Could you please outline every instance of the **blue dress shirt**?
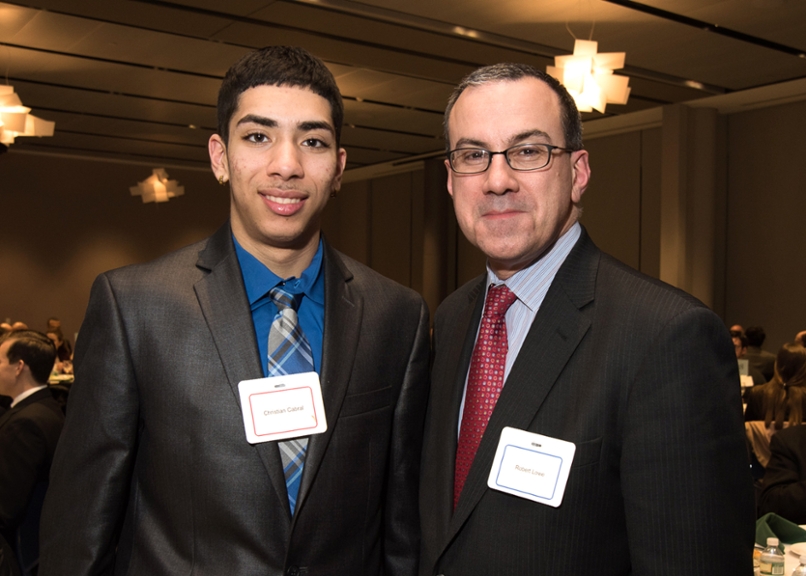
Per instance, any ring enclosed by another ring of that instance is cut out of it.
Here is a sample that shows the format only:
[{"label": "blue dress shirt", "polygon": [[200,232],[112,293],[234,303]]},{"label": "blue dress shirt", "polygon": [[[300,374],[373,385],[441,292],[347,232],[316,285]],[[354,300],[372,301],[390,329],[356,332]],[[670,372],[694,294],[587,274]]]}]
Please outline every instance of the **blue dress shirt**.
[{"label": "blue dress shirt", "polygon": [[291,294],[304,294],[297,313],[300,326],[311,347],[315,371],[320,374],[323,342],[324,308],[324,279],[322,271],[323,245],[321,237],[317,250],[311,263],[303,272],[300,278],[292,277],[284,279],[278,276],[240,245],[233,236],[234,243],[242,274],[250,307],[263,369],[263,376],[267,376],[268,364],[268,336],[271,325],[279,310],[269,296],[269,291],[277,285],[284,285],[284,289]]}]

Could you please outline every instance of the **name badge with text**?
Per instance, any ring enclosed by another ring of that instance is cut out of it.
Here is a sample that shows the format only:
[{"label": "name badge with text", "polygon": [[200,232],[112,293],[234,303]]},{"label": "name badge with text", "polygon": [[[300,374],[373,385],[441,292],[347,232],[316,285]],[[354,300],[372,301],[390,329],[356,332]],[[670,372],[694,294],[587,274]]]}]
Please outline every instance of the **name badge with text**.
[{"label": "name badge with text", "polygon": [[306,436],[321,433],[327,430],[327,425],[319,378],[316,372],[303,373],[241,381],[238,385],[247,441],[252,444]]},{"label": "name badge with text", "polygon": [[502,432],[488,480],[488,486],[493,489],[554,507],[559,507],[562,501],[576,447],[573,443],[505,426]]}]

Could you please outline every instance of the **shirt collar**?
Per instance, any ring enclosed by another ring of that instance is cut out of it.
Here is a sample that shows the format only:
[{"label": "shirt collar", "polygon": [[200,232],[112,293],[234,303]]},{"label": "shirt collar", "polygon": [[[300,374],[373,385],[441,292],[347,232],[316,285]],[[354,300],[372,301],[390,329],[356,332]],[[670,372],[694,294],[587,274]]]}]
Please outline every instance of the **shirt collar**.
[{"label": "shirt collar", "polygon": [[273,287],[285,282],[285,290],[293,294],[303,294],[319,304],[324,304],[324,283],[317,281],[321,274],[323,255],[323,241],[321,236],[318,245],[317,250],[311,262],[299,278],[294,277],[282,278],[275,274],[266,266],[241,246],[233,235],[233,240],[241,269],[248,299],[251,307],[264,297]]},{"label": "shirt collar", "polygon": [[577,222],[557,240],[552,247],[531,265],[517,272],[503,282],[487,265],[488,284],[498,285],[504,283],[517,297],[521,302],[534,312],[540,307],[548,287],[581,235],[581,225]]},{"label": "shirt collar", "polygon": [[34,388],[29,389],[15,397],[10,406],[10,409],[14,407],[26,398],[34,394],[40,390],[47,388],[47,385],[41,385]]}]

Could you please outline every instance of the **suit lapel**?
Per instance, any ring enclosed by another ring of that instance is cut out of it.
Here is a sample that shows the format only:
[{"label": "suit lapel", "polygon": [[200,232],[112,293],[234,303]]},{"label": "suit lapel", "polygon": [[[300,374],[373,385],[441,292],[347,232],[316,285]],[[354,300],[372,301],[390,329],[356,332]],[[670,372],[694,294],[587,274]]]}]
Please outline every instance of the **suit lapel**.
[{"label": "suit lapel", "polygon": [[362,321],[363,299],[351,283],[353,277],[337,252],[324,241],[325,307],[325,314],[323,340],[323,357],[320,377],[328,429],[323,433],[310,436],[297,505],[298,509],[303,508],[307,496],[315,479],[329,443],[350,381]]},{"label": "suit lapel", "polygon": [[[262,368],[255,338],[251,312],[229,226],[225,225],[211,237],[205,249],[200,252],[197,266],[208,272],[194,287],[200,306],[217,349],[236,403],[240,413],[239,381],[262,377]],[[280,455],[276,443],[257,443],[255,447],[266,469],[280,502],[285,503],[287,518],[290,522],[290,511]]]},{"label": "suit lapel", "polygon": [[[462,495],[449,525],[446,545],[453,538],[470,515],[488,488],[487,481],[502,429],[506,426],[527,430],[566,364],[590,327],[590,319],[581,309],[593,300],[599,253],[583,230],[582,236],[557,274],[538,312],[509,375],[489,422],[463,489]],[[463,365],[466,373],[467,361]]]},{"label": "suit lapel", "polygon": [[[446,537],[453,510],[454,473],[459,419],[459,409],[463,395],[467,369],[474,344],[476,330],[482,311],[486,279],[485,275],[468,294],[466,299],[457,310],[451,310],[443,332],[435,332],[435,341],[439,354],[439,361],[434,367],[433,382],[443,382],[447,385],[433,387],[430,401],[426,445],[433,451],[427,455],[430,470],[434,470],[434,481],[430,482],[431,491],[428,495],[430,514],[429,522],[433,522],[439,536]],[[454,336],[465,333],[464,338]]]}]

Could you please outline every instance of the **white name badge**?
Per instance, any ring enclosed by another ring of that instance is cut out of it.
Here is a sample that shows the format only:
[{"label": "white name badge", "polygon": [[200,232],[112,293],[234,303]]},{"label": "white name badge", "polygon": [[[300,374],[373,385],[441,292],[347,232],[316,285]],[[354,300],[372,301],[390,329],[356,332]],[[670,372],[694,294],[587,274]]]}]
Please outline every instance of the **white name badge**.
[{"label": "white name badge", "polygon": [[305,436],[321,433],[327,430],[327,425],[319,378],[316,372],[303,373],[242,381],[238,385],[247,441],[252,444]]},{"label": "white name badge", "polygon": [[492,468],[488,480],[488,486],[493,489],[554,507],[559,507],[562,501],[576,447],[573,443],[505,426],[502,431]]}]

